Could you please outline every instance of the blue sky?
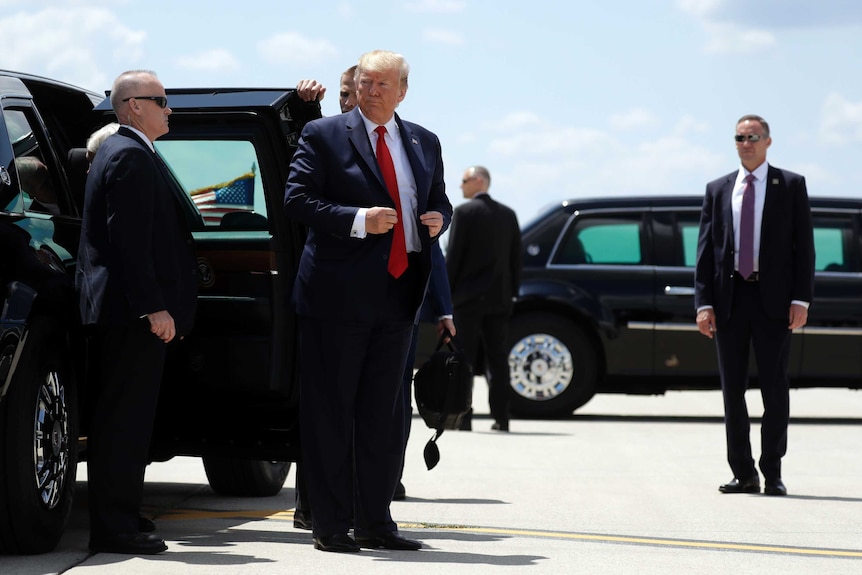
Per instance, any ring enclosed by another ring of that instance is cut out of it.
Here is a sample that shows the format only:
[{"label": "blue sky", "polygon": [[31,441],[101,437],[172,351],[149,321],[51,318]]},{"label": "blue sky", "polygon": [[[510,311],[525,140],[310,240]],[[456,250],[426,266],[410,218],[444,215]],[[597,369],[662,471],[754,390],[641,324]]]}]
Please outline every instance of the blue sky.
[{"label": "blue sky", "polygon": [[447,190],[454,205],[463,201],[459,186],[465,167],[484,164],[492,173],[491,194],[516,209],[522,224],[548,203],[576,197],[658,194],[702,194],[707,181],[738,168],[733,139],[735,119],[746,113],[759,113],[771,123],[773,142],[768,158],[772,164],[805,174],[811,195],[858,196],[862,190],[862,0],[531,0],[278,1],[46,0],[0,0],[0,67],[39,74],[103,92],[125,68],[155,69],[166,86],[292,86],[302,78],[317,78],[330,89],[322,104],[324,115],[338,114],[337,84],[340,73],[366,51],[381,48],[402,52],[411,66],[410,87],[398,114],[437,133],[443,145]]}]

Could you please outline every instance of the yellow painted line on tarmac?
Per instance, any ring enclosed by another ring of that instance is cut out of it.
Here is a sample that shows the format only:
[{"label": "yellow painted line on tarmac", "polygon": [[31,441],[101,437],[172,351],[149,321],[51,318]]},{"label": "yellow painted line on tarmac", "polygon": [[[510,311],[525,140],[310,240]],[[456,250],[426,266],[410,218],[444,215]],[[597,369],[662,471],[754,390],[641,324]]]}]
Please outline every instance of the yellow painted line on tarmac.
[{"label": "yellow painted line on tarmac", "polygon": [[[848,550],[783,546],[726,542],[704,541],[630,536],[556,532],[550,531],[515,529],[422,523],[399,522],[399,527],[411,529],[431,529],[447,531],[457,531],[474,533],[601,542],[697,549],[709,549],[729,551],[744,551],[775,554],[787,554],[805,556],[855,558],[862,559],[862,550]],[[268,519],[286,521],[293,521],[294,510],[242,510],[218,511],[186,509],[181,511],[176,509],[159,516],[158,520],[245,519],[253,520]]]}]

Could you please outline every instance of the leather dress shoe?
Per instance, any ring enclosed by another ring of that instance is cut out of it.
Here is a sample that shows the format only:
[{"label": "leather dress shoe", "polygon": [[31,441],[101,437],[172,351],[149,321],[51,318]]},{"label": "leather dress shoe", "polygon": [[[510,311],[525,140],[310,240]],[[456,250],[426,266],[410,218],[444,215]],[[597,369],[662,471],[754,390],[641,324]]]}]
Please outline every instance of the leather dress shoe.
[{"label": "leather dress shoe", "polygon": [[421,542],[404,538],[397,532],[390,532],[376,535],[364,536],[356,536],[356,543],[361,547],[374,549],[379,548],[394,550],[419,550],[422,546]]},{"label": "leather dress shoe", "polygon": [[320,550],[330,552],[343,553],[360,552],[360,547],[356,541],[347,534],[337,534],[326,536],[314,537],[314,548]]},{"label": "leather dress shoe", "polygon": [[401,481],[399,481],[394,493],[393,497],[393,501],[401,501],[406,499],[406,491],[405,487]]},{"label": "leather dress shoe", "polygon": [[138,531],[142,533],[151,533],[156,530],[156,526],[152,520],[142,515],[138,515]]},{"label": "leather dress shoe", "polygon": [[760,491],[759,477],[756,475],[745,479],[734,478],[729,483],[721,485],[718,490],[724,493],[759,493]]},{"label": "leather dress shoe", "polygon": [[120,534],[105,538],[96,539],[91,541],[89,546],[91,551],[95,553],[114,553],[140,555],[152,555],[160,553],[168,549],[163,539],[151,534],[141,533],[135,533],[133,534]]},{"label": "leather dress shoe", "polygon": [[497,421],[492,425],[491,429],[495,431],[499,431],[508,432],[509,430],[509,420],[503,421]]},{"label": "leather dress shoe", "polygon": [[293,524],[294,528],[305,530],[313,530],[313,522],[311,514],[307,514],[304,512],[299,510],[295,510],[294,515]]},{"label": "leather dress shoe", "polygon": [[472,431],[472,409],[463,415],[459,425],[458,430],[465,431]]},{"label": "leather dress shoe", "polygon": [[775,480],[766,481],[764,491],[764,495],[779,496],[787,496],[787,490],[782,480],[779,478]]}]

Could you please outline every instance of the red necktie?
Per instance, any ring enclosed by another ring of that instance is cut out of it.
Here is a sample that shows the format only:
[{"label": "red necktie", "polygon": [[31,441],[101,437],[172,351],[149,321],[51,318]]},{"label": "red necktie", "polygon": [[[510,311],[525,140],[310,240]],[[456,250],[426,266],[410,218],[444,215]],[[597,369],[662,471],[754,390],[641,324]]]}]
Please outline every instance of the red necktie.
[{"label": "red necktie", "polygon": [[740,215],[740,239],[738,265],[738,270],[742,277],[747,279],[754,272],[754,194],[755,196],[753,181],[755,178],[751,173],[745,177],[745,184]]},{"label": "red necktie", "polygon": [[388,265],[388,271],[394,278],[399,278],[407,268],[408,264],[405,238],[403,224],[401,204],[394,164],[384,137],[387,132],[385,126],[378,126],[375,130],[378,135],[376,150],[377,159],[388,191],[395,205],[398,220],[393,229],[393,236]]}]

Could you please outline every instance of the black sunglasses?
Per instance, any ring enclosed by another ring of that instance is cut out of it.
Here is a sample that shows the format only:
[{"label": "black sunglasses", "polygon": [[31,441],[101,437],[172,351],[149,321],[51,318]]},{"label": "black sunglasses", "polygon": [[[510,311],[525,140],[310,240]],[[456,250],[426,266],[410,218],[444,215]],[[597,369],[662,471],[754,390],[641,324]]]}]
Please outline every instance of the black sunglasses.
[{"label": "black sunglasses", "polygon": [[159,107],[163,109],[167,107],[167,97],[163,96],[138,96],[134,97],[128,97],[123,99],[122,102],[126,102],[131,99],[135,99],[150,100],[156,103]]},{"label": "black sunglasses", "polygon": [[746,141],[746,140],[753,143],[759,141],[765,137],[758,134],[750,134],[744,135],[740,134],[736,134],[734,137],[735,141],[740,143]]}]

